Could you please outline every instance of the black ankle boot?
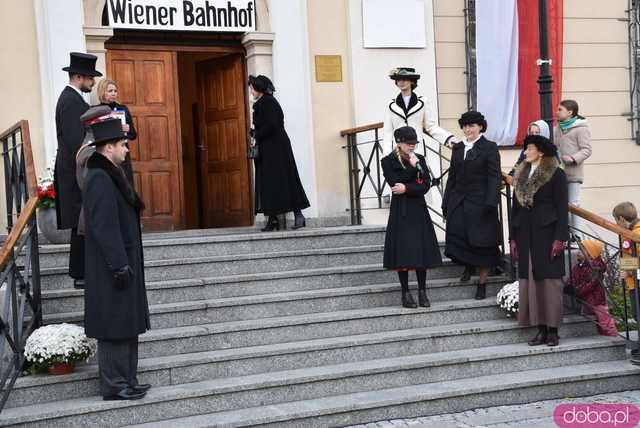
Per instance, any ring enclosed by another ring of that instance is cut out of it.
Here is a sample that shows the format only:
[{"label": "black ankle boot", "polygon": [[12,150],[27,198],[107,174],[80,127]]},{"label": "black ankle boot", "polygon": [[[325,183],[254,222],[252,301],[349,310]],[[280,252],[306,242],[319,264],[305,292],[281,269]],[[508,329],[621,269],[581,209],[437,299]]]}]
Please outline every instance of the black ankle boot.
[{"label": "black ankle boot", "polygon": [[262,230],[260,231],[267,232],[280,229],[280,224],[277,217],[275,216],[269,216],[268,220],[264,228],[260,229]]},{"label": "black ankle boot", "polygon": [[306,220],[304,216],[300,213],[299,214],[295,214],[295,219],[294,226],[291,228],[294,230],[306,227]]},{"label": "black ankle boot", "polygon": [[486,284],[478,283],[477,285],[475,299],[478,300],[482,300],[486,298]]},{"label": "black ankle boot", "polygon": [[422,288],[423,287],[419,287],[418,294],[419,307],[429,308],[430,306],[430,302],[427,296],[426,289],[426,287]]},{"label": "black ankle boot", "polygon": [[548,346],[553,347],[558,346],[559,342],[558,329],[553,327],[549,327],[548,330],[547,338],[546,343]]},{"label": "black ankle boot", "polygon": [[401,283],[402,299],[402,306],[406,308],[417,308],[417,306],[409,290],[408,283],[404,284]]},{"label": "black ankle boot", "polygon": [[544,344],[547,342],[547,326],[545,325],[539,325],[537,335],[527,343],[530,346],[536,346]]},{"label": "black ankle boot", "polygon": [[466,266],[462,275],[460,279],[461,282],[466,282],[470,281],[473,271],[473,267],[469,266]]}]

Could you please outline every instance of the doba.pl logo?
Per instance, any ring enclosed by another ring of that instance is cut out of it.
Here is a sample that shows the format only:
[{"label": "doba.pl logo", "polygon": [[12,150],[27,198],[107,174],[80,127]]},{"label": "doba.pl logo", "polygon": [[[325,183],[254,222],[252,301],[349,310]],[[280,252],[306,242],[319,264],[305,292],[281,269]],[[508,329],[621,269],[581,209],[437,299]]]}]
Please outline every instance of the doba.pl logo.
[{"label": "doba.pl logo", "polygon": [[562,428],[632,428],[637,426],[640,421],[640,408],[634,405],[620,404],[562,404],[557,406],[554,411],[554,421],[556,425]]}]

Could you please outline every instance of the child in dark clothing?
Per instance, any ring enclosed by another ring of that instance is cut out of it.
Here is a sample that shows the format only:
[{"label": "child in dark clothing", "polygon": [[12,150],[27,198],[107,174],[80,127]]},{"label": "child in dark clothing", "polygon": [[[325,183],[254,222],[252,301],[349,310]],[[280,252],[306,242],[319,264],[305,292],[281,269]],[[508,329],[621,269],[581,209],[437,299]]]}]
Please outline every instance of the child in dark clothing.
[{"label": "child in dark clothing", "polygon": [[577,258],[578,263],[573,267],[570,278],[569,284],[574,286],[576,297],[582,305],[584,313],[596,316],[598,331],[600,335],[609,336],[616,336],[618,333],[613,319],[609,313],[607,304],[605,288],[602,282],[602,277],[606,270],[606,266],[601,257],[604,246],[602,242],[591,240],[584,240],[582,243],[587,253],[587,258],[583,253],[578,251]]}]

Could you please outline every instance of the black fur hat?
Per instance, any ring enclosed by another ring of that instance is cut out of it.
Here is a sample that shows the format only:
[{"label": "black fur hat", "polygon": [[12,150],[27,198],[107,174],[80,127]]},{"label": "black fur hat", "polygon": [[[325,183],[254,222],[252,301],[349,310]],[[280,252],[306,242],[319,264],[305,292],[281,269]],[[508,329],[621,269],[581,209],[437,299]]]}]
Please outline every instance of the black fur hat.
[{"label": "black fur hat", "polygon": [[468,111],[463,113],[458,121],[460,128],[463,128],[464,125],[473,124],[477,124],[481,126],[481,132],[485,132],[487,128],[487,123],[484,116],[480,112],[474,111]]},{"label": "black fur hat", "polygon": [[541,152],[547,157],[555,157],[557,154],[557,147],[547,138],[541,135],[527,135],[524,140],[524,148],[531,144],[535,145],[537,149]]},{"label": "black fur hat", "polygon": [[413,144],[417,144],[418,140],[416,132],[414,128],[409,126],[404,126],[399,128],[394,131],[394,136],[396,143]]}]

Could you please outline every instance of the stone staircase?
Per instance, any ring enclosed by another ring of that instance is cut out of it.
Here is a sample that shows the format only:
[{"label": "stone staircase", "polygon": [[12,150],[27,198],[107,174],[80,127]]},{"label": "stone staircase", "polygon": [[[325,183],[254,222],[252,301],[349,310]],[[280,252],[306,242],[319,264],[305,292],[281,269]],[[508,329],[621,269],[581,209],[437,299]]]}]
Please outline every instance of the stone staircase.
[{"label": "stone staircase", "polygon": [[[581,316],[566,315],[559,348],[528,347],[525,342],[534,332],[503,316],[493,297],[506,279],[492,278],[486,301],[473,301],[474,285],[457,282],[462,269],[450,263],[429,273],[431,309],[402,309],[395,273],[381,269],[383,227],[337,227],[261,234],[250,229],[145,235],[146,276],[153,330],[140,337],[139,381],[155,385],[144,400],[125,402],[102,401],[98,394],[96,362],[81,366],[71,375],[20,377],[0,418],[0,426],[60,427],[115,426],[183,427],[244,426],[303,427],[343,426],[380,420],[462,411],[482,407],[640,388],[640,369],[627,363],[623,341],[596,335],[593,324]],[[67,247],[44,245],[41,255],[45,323],[82,322],[82,291],[74,290],[66,274]]]}]

